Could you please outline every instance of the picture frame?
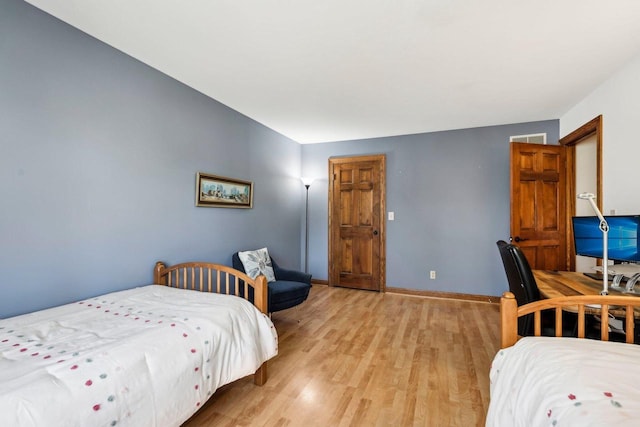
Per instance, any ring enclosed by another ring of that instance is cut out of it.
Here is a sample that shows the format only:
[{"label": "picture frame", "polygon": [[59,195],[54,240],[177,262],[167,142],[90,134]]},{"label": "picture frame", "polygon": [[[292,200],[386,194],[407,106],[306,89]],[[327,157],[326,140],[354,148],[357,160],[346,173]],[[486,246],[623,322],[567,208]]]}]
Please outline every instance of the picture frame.
[{"label": "picture frame", "polygon": [[196,176],[196,207],[246,208],[244,209],[253,208],[253,182],[204,173],[198,172]]}]

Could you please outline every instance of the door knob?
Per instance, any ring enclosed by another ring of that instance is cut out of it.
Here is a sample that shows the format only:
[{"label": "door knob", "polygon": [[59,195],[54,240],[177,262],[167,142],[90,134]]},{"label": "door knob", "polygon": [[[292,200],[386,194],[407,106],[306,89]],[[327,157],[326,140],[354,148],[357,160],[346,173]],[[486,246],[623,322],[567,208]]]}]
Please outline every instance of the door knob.
[{"label": "door knob", "polygon": [[374,236],[377,236],[378,235],[378,231],[376,230],[374,230],[373,233]]},{"label": "door knob", "polygon": [[518,236],[517,236],[514,238],[515,242],[520,242],[528,240],[527,238],[521,238]]}]

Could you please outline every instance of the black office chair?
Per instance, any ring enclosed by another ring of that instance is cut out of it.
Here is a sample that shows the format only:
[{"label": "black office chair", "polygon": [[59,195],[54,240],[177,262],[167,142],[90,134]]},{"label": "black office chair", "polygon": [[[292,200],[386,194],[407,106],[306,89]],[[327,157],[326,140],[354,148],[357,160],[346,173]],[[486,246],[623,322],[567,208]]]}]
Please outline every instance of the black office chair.
[{"label": "black office chair", "polygon": [[[501,240],[496,243],[500,252],[509,284],[510,291],[515,295],[518,306],[537,301],[541,299],[540,292],[527,259],[521,249],[517,246]],[[563,336],[577,336],[577,318],[575,314],[567,312],[563,312]],[[542,335],[555,336],[555,313],[552,311],[543,311],[541,324],[542,328]],[[532,314],[519,318],[518,329],[519,336],[532,336],[534,333],[534,318]]]},{"label": "black office chair", "polygon": [[[540,294],[528,262],[518,247],[501,240],[496,242],[501,256],[508,282],[510,292],[513,293],[519,306],[536,301],[540,299]],[[534,330],[533,315],[528,315],[518,318],[518,334],[521,336],[528,336],[533,335]]]}]

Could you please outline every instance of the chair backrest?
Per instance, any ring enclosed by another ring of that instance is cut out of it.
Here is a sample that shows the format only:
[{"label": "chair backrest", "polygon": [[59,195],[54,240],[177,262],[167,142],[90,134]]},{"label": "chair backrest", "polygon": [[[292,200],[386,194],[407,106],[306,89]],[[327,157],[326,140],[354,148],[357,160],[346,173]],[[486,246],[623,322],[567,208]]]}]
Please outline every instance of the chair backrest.
[{"label": "chair backrest", "polygon": [[524,285],[521,279],[516,262],[510,248],[511,245],[501,239],[497,244],[502,260],[508,282],[510,292],[513,293],[519,306],[529,302],[529,296],[524,289]]},{"label": "chair backrest", "polygon": [[[540,294],[528,261],[519,247],[501,240],[496,242],[502,259],[509,286],[509,290],[513,293],[519,306],[536,301],[540,300]],[[518,333],[522,336],[533,335],[533,317],[529,315],[520,318],[518,324]]]},{"label": "chair backrest", "polygon": [[496,242],[502,259],[509,286],[510,291],[514,294],[519,305],[520,305],[540,300],[540,294],[531,269],[529,264],[521,249],[517,246],[501,240]]},{"label": "chair backrest", "polygon": [[520,279],[523,285],[524,289],[528,296],[529,302],[537,301],[541,299],[539,289],[535,280],[532,270],[528,261],[521,249],[515,245],[510,245],[509,249],[513,255],[515,261],[520,275]]}]

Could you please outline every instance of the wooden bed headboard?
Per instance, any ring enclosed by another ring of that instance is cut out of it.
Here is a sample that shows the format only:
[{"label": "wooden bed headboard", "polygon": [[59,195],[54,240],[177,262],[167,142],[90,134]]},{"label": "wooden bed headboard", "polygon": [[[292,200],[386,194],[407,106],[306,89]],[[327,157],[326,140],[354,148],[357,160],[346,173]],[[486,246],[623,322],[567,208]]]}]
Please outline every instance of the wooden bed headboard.
[{"label": "wooden bed headboard", "polygon": [[227,266],[212,263],[200,262],[189,262],[167,267],[163,262],[157,262],[154,269],[154,283],[182,289],[197,290],[203,292],[212,292],[233,295],[249,300],[263,313],[268,314],[268,290],[266,278],[262,275],[253,280],[246,274]]},{"label": "wooden bed headboard", "polygon": [[[585,338],[585,315],[592,314],[598,314],[600,318],[601,341],[609,341],[609,313],[613,313],[617,317],[625,317],[626,343],[634,343],[634,316],[640,318],[640,297],[609,295],[590,295],[568,296],[541,300],[518,307],[514,294],[506,291],[501,298],[500,308],[501,314],[501,348],[511,347],[519,340],[518,329],[518,318],[533,313],[534,317],[534,336],[541,336],[541,310],[555,310],[555,336],[562,337],[562,310],[576,312],[578,319],[577,338]],[[601,307],[596,308],[590,306]]]}]

